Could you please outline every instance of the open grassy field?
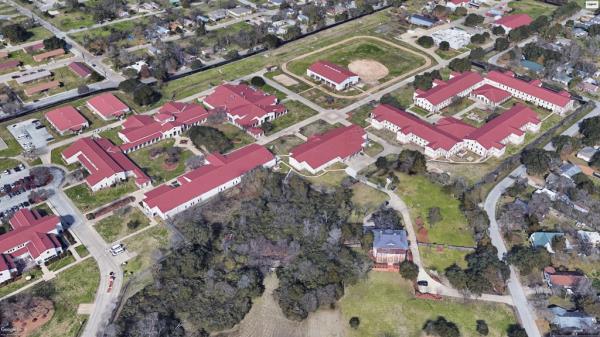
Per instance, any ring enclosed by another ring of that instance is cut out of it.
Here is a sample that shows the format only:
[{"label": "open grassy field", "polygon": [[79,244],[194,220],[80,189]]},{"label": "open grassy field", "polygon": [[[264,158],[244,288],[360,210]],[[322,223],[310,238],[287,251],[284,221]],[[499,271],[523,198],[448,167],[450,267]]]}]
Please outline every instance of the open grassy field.
[{"label": "open grassy field", "polygon": [[387,75],[379,80],[380,83],[385,82],[393,78],[400,76],[417,68],[425,63],[425,58],[419,55],[412,53],[373,39],[361,38],[327,49],[322,52],[317,53],[291,61],[287,66],[290,71],[299,76],[304,76],[308,67],[317,60],[326,60],[347,68],[352,61],[359,60],[374,60],[384,65],[389,72]]},{"label": "open grassy field", "polygon": [[[472,235],[472,231],[459,207],[459,201],[455,198],[443,191],[441,186],[433,183],[423,176],[409,176],[398,172],[399,183],[396,192],[409,206],[413,220],[418,218],[422,219],[428,232],[429,242],[433,243],[466,246],[474,246],[474,241]],[[434,225],[430,225],[427,220],[428,209],[433,207],[439,207],[442,216],[442,220]]]},{"label": "open grassy field", "polygon": [[[127,206],[123,210],[119,210],[114,214],[107,217],[97,222],[94,227],[99,234],[104,238],[106,242],[113,242],[122,237],[139,230],[149,225],[151,223],[148,219],[138,208]],[[128,224],[137,224],[134,226]]]},{"label": "open grassy field", "polygon": [[424,264],[425,268],[438,272],[439,274],[443,274],[446,268],[455,263],[463,268],[467,268],[467,264],[464,259],[468,252],[450,249],[437,250],[437,248],[431,247],[426,247],[420,246],[419,249],[421,258]]},{"label": "open grassy field", "polygon": [[136,255],[133,259],[129,260],[127,265],[124,268],[124,273],[129,276],[142,271],[152,266],[157,255],[154,254],[157,249],[166,249],[169,245],[169,231],[163,226],[156,226],[147,230],[124,241],[123,243],[128,251],[136,253]]},{"label": "open grassy field", "polygon": [[[42,327],[30,335],[34,337],[76,337],[80,328],[85,322],[86,316],[77,314],[77,309],[80,303],[92,303],[99,283],[99,272],[96,264],[93,259],[87,259],[57,275],[51,282],[55,290],[50,298],[54,304],[55,312],[51,320]],[[36,288],[43,287],[44,283],[34,287]]]},{"label": "open grassy field", "polygon": [[351,200],[354,205],[353,211],[351,217],[351,222],[362,222],[365,216],[373,212],[386,201],[389,199],[386,194],[362,183],[357,183],[352,186],[353,195]]},{"label": "open grassy field", "polygon": [[508,3],[509,7],[513,8],[515,10],[510,14],[527,14],[534,19],[538,17],[543,15],[547,15],[551,14],[556,7],[545,3],[533,0],[522,0],[518,1],[513,1]]},{"label": "open grassy field", "polygon": [[21,162],[13,158],[1,158],[0,161],[0,172],[14,167],[20,164]]},{"label": "open grassy field", "polygon": [[83,45],[84,40],[88,38],[105,37],[110,36],[111,32],[130,32],[126,39],[111,42],[119,47],[124,48],[143,44],[147,43],[142,34],[133,34],[136,27],[145,25],[149,20],[145,17],[136,19],[114,23],[109,25],[71,34],[71,37],[75,39],[79,43]]},{"label": "open grassy field", "polygon": [[319,119],[299,129],[299,133],[307,137],[313,136],[313,135],[317,134],[321,134],[340,126],[342,125],[333,125],[321,119]]},{"label": "open grassy field", "polygon": [[287,114],[274,120],[271,123],[274,128],[265,133],[269,135],[279,131],[317,114],[317,112],[305,105],[298,101],[285,101],[284,104],[288,110]]},{"label": "open grassy field", "polygon": [[[5,296],[29,284],[39,280],[42,276],[42,272],[40,268],[36,268],[22,274],[22,277],[19,279],[10,283],[0,286],[0,298]],[[28,282],[26,279],[27,276],[31,276],[31,278]]]},{"label": "open grassy field", "polygon": [[54,260],[48,264],[48,269],[52,271],[56,271],[70,264],[71,263],[75,262],[75,259],[73,255],[69,252],[64,256],[58,259]]},{"label": "open grassy field", "polygon": [[289,135],[280,137],[273,141],[267,144],[266,147],[276,154],[281,155],[288,155],[292,148],[303,143],[303,140],[294,135]]},{"label": "open grassy field", "polygon": [[217,128],[226,135],[226,137],[232,141],[234,145],[234,149],[239,148],[254,142],[254,138],[248,134],[244,131],[234,125],[227,123],[222,123],[220,124],[210,126]]},{"label": "open grassy field", "polygon": [[[185,169],[185,163],[187,159],[193,156],[192,152],[186,149],[182,149],[177,163],[174,167],[167,166],[166,162],[168,155],[166,152],[168,148],[174,147],[175,141],[174,139],[168,139],[128,154],[129,158],[138,166],[157,184],[170,180],[184,173]],[[154,149],[162,148],[163,152],[153,159],[149,154],[154,150]]]},{"label": "open grassy field", "polygon": [[[82,78],[77,75],[66,66],[51,70],[52,76],[41,80],[19,86],[16,81],[9,81],[8,84],[19,96],[23,101],[27,102],[53,95],[70,90],[75,89],[82,85],[90,84],[96,82],[93,76],[86,78]],[[29,87],[46,81],[58,81],[62,84],[59,87],[29,96],[25,95],[24,90]]]},{"label": "open grassy field", "polygon": [[345,322],[355,316],[361,320],[358,329],[350,329],[349,337],[371,337],[388,336],[392,337],[411,336],[421,336],[424,323],[430,319],[434,319],[438,316],[442,316],[458,325],[462,337],[475,337],[480,336],[476,331],[476,320],[481,319],[486,321],[490,330],[488,336],[493,337],[506,336],[506,330],[510,324],[515,324],[515,318],[511,310],[508,306],[479,301],[466,302],[447,299],[438,301],[415,299],[413,294],[412,285],[401,278],[398,273],[376,272],[371,272],[367,279],[347,288],[345,296],[340,300],[340,306]]},{"label": "open grassy field", "polygon": [[64,191],[66,194],[82,212],[87,212],[114,201],[116,201],[125,195],[134,191],[137,189],[133,180],[134,179],[129,179],[129,180],[112,187],[102,189],[96,192],[92,192],[90,188],[84,183],[70,187]]}]

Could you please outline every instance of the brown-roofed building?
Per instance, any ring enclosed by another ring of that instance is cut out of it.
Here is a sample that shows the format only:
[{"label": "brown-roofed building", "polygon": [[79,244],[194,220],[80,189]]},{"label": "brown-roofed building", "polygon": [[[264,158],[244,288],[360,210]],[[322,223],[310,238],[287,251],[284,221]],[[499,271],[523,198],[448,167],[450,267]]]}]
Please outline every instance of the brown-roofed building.
[{"label": "brown-roofed building", "polygon": [[0,71],[2,71],[10,69],[15,68],[21,65],[21,62],[18,60],[11,60],[0,64]]},{"label": "brown-roofed building", "polygon": [[32,54],[39,51],[44,49],[44,45],[43,42],[40,42],[35,44],[22,48],[24,49],[22,50],[28,54]]},{"label": "brown-roofed building", "polygon": [[586,277],[583,273],[579,271],[558,270],[550,265],[549,267],[544,268],[543,275],[545,281],[549,287],[554,288],[562,288],[568,291],[572,291],[572,289],[576,288]]},{"label": "brown-roofed building", "polygon": [[24,91],[27,96],[31,96],[38,93],[55,88],[59,87],[61,82],[57,81],[49,81],[51,82],[46,82],[34,85],[27,88],[26,87]]},{"label": "brown-roofed building", "polygon": [[86,78],[90,76],[93,72],[85,63],[81,62],[71,62],[68,66],[71,71],[72,71],[80,77],[82,78]]},{"label": "brown-roofed building", "polygon": [[9,53],[6,51],[0,51],[0,59],[4,59],[8,57]]},{"label": "brown-roofed building", "polygon": [[39,54],[33,56],[33,60],[36,62],[42,62],[50,58],[63,55],[65,54],[65,50],[62,48],[58,48],[60,49],[57,49],[46,52]]}]

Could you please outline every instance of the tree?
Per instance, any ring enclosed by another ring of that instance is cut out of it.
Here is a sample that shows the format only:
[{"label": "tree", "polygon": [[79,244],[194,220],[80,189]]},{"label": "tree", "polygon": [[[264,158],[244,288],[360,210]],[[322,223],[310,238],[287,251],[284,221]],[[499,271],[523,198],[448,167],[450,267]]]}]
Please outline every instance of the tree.
[{"label": "tree", "polygon": [[453,70],[458,72],[462,72],[469,71],[471,68],[471,63],[469,59],[470,58],[454,58],[449,64],[449,68]]},{"label": "tree", "polygon": [[573,137],[565,135],[559,135],[554,137],[553,137],[551,141],[557,153],[566,155],[571,153],[575,150],[578,145],[578,140]]},{"label": "tree", "polygon": [[195,59],[191,62],[190,67],[191,69],[196,70],[202,68],[204,66],[201,60],[197,59]]},{"label": "tree", "polygon": [[191,6],[191,0],[180,0],[180,4],[182,8],[190,8]]},{"label": "tree", "polygon": [[471,37],[470,41],[475,44],[481,44],[485,43],[486,39],[486,37],[482,34],[475,34]]},{"label": "tree", "polygon": [[260,76],[255,76],[251,78],[250,83],[255,87],[260,88],[264,86],[266,84],[264,79]]},{"label": "tree", "polygon": [[375,166],[380,170],[387,170],[389,167],[389,162],[387,158],[383,156],[381,156],[376,159]]},{"label": "tree", "polygon": [[148,105],[157,102],[160,98],[160,94],[152,88],[146,84],[142,84],[137,87],[133,93],[133,99],[137,104],[142,105]]},{"label": "tree", "polygon": [[407,260],[405,260],[400,263],[399,268],[399,272],[404,279],[412,281],[416,281],[419,273],[419,269],[417,265],[411,261]]},{"label": "tree", "polygon": [[527,334],[525,330],[518,324],[511,324],[507,330],[507,336],[510,337],[527,337]]},{"label": "tree", "polygon": [[466,16],[468,12],[466,8],[464,7],[458,7],[454,10],[454,14],[457,16]]},{"label": "tree", "polygon": [[359,327],[360,323],[360,319],[358,317],[354,316],[355,317],[351,317],[351,319],[349,321],[350,326],[354,329],[357,329]]},{"label": "tree", "polygon": [[[471,51],[468,57],[469,60],[480,60],[484,59],[486,54],[484,50],[481,47],[477,47],[477,48],[471,50]],[[469,62],[469,66],[470,68],[470,64]]]},{"label": "tree", "polygon": [[49,50],[59,49],[60,48],[65,49],[66,45],[66,41],[55,36],[51,37],[43,40],[44,49]]},{"label": "tree", "polygon": [[428,48],[430,48],[432,45],[433,47],[434,42],[433,38],[430,36],[424,36],[426,35],[422,36],[417,39],[417,43],[423,47]]},{"label": "tree", "polygon": [[497,38],[494,43],[494,50],[499,51],[503,51],[509,48],[510,44],[507,38],[501,37],[499,38]]},{"label": "tree", "polygon": [[22,42],[28,39],[31,34],[20,24],[16,23],[7,25],[6,25],[0,29],[3,36],[9,40],[13,43],[17,43]]},{"label": "tree", "polygon": [[485,320],[477,320],[476,323],[476,330],[479,334],[483,336],[487,336],[489,333],[489,329],[487,324]]},{"label": "tree", "polygon": [[563,253],[566,249],[566,241],[565,237],[561,235],[562,236],[556,236],[552,238],[551,246],[553,250],[557,253]]},{"label": "tree", "polygon": [[418,151],[414,150],[407,150],[402,150],[398,157],[396,167],[398,171],[412,175],[423,174],[427,172],[427,163],[424,154]]},{"label": "tree", "polygon": [[499,25],[497,25],[492,28],[492,32],[493,34],[498,36],[499,35],[504,35],[506,33],[503,27]]},{"label": "tree", "polygon": [[263,38],[263,42],[267,47],[269,49],[273,49],[279,47],[281,43],[281,41],[276,35],[272,34],[268,34]]},{"label": "tree", "polygon": [[536,148],[524,150],[521,154],[521,163],[527,168],[527,173],[533,175],[542,176],[546,174],[549,170],[553,161],[557,159],[556,153]]},{"label": "tree", "polygon": [[585,145],[592,146],[600,145],[600,116],[597,116],[585,119],[579,124],[579,131],[582,136],[582,141]]},{"label": "tree", "polygon": [[236,59],[240,57],[238,50],[234,49],[230,50],[223,56],[226,60],[232,60]]},{"label": "tree", "polygon": [[431,227],[443,219],[442,218],[441,212],[439,207],[432,207],[428,209],[428,213],[427,218],[429,223]]},{"label": "tree", "polygon": [[262,123],[260,127],[266,134],[274,129],[274,126],[272,122],[267,121],[263,123]]},{"label": "tree", "polygon": [[507,254],[506,262],[517,267],[523,275],[528,275],[539,272],[544,268],[551,264],[552,260],[550,254],[545,248],[526,246],[514,245]]},{"label": "tree", "polygon": [[448,51],[450,49],[450,45],[448,41],[441,41],[439,45],[439,49],[443,51]]},{"label": "tree", "polygon": [[440,315],[437,319],[433,320],[428,320],[425,324],[423,329],[427,334],[432,336],[447,337],[459,337],[460,335],[459,329],[455,323],[448,321]]},{"label": "tree", "polygon": [[211,127],[205,126],[194,126],[188,130],[188,135],[195,147],[201,150],[204,146],[208,152],[214,152],[216,151],[222,153],[226,152],[233,148],[233,144],[225,134],[219,130]]},{"label": "tree", "polygon": [[464,21],[464,25],[469,27],[473,27],[482,24],[484,20],[484,18],[483,16],[472,13],[467,15]]},{"label": "tree", "polygon": [[389,93],[387,93],[382,96],[379,100],[380,104],[386,104],[394,107],[399,109],[403,109],[405,108],[400,102],[397,97],[396,97]]},{"label": "tree", "polygon": [[374,224],[376,228],[383,229],[402,229],[403,227],[402,218],[399,216],[397,211],[393,208],[382,205],[371,215],[370,219]]},{"label": "tree", "polygon": [[596,152],[592,157],[589,164],[592,167],[596,169],[600,169],[600,152]]}]

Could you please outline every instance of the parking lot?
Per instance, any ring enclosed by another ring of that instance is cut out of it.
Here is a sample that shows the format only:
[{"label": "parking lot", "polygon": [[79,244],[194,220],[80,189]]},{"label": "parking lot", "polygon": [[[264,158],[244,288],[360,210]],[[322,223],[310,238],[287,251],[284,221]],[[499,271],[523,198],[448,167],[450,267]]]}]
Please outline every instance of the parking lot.
[{"label": "parking lot", "polygon": [[42,150],[46,148],[48,142],[54,140],[53,136],[49,134],[45,126],[37,119],[31,119],[11,125],[8,128],[9,131],[25,151],[31,151],[37,149]]}]

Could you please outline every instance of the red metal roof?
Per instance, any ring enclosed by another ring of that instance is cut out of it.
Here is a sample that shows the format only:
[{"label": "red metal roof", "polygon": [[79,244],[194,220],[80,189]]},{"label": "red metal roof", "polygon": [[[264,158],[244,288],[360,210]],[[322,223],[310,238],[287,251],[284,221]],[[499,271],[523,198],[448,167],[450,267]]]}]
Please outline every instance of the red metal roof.
[{"label": "red metal roof", "polygon": [[126,112],[129,111],[129,107],[111,93],[103,93],[88,100],[87,103],[93,107],[96,110],[103,116],[107,118],[116,117],[120,116]]},{"label": "red metal roof", "polygon": [[[25,248],[18,250],[23,253],[27,250],[35,260],[39,255],[49,249],[60,247],[60,243],[56,239],[55,234],[48,234],[56,229],[60,223],[60,218],[55,215],[41,217],[37,211],[32,211],[28,209],[21,209],[15,213],[9,222],[13,230],[0,236],[0,253],[3,253],[20,245],[26,243]],[[12,255],[18,256],[16,252]]]},{"label": "red metal roof", "polygon": [[53,57],[63,55],[65,54],[65,50],[63,48],[59,48],[53,50],[38,54],[33,56],[33,60],[36,62],[40,62]]},{"label": "red metal roof", "polygon": [[136,183],[140,185],[150,181],[150,178],[114,145],[109,140],[102,138],[88,138],[79,139],[62,152],[63,157],[68,158],[75,156],[82,164],[90,174],[86,179],[87,183],[91,186],[95,185],[104,179],[121,172],[133,172],[136,179]]},{"label": "red metal roof", "polygon": [[45,116],[47,120],[51,122],[54,127],[56,127],[59,132],[63,132],[69,130],[75,131],[79,130],[88,123],[86,119],[72,106],[64,106],[51,111],[47,112]]},{"label": "red metal roof", "polygon": [[549,267],[544,268],[544,272],[548,275],[550,279],[550,283],[554,286],[568,287],[568,288],[572,287],[577,286],[579,282],[580,282],[586,278],[584,274],[580,272],[576,271],[556,271],[554,267],[549,266]]},{"label": "red metal roof", "polygon": [[290,156],[300,163],[305,162],[311,167],[315,169],[338,157],[344,159],[353,155],[361,151],[362,147],[365,142],[365,138],[366,133],[363,128],[357,125],[349,125],[351,126],[340,127],[321,134],[314,135],[308,138],[307,142],[297,146],[290,151]]},{"label": "red metal roof", "polygon": [[168,212],[173,209],[189,201],[248,172],[273,160],[274,156],[263,146],[256,144],[252,144],[245,147],[225,155],[214,153],[206,157],[208,164],[179,177],[178,181],[182,184],[178,187],[172,187],[168,185],[162,185],[146,193],[144,201],[150,208],[157,207],[164,213]]},{"label": "red metal roof", "polygon": [[488,79],[507,86],[524,93],[564,108],[571,100],[569,93],[557,93],[540,86],[541,82],[537,81],[527,82],[516,78],[512,72],[507,72],[503,73],[498,71],[490,71],[487,76]]},{"label": "red metal roof", "polygon": [[0,70],[3,70],[17,67],[22,63],[18,60],[11,60],[0,64]]},{"label": "red metal roof", "polygon": [[24,91],[27,96],[30,96],[37,93],[47,90],[55,88],[60,86],[60,82],[58,81],[48,81],[50,82],[45,82],[41,83],[25,88]]},{"label": "red metal roof", "polygon": [[71,70],[81,77],[86,77],[92,74],[92,70],[84,63],[80,62],[71,62],[68,66]]},{"label": "red metal roof", "polygon": [[533,20],[529,15],[525,14],[516,14],[512,15],[507,15],[493,22],[497,25],[502,25],[507,27],[511,29],[515,29],[519,27],[531,24]]},{"label": "red metal roof", "polygon": [[316,73],[323,77],[328,79],[332,82],[339,84],[351,77],[358,76],[358,75],[345,68],[328,61],[323,60],[319,60],[311,65],[308,69],[315,73]]},{"label": "red metal roof", "polygon": [[285,106],[278,103],[277,97],[273,95],[269,95],[258,89],[256,89],[244,84],[235,85],[231,84],[225,84],[217,87],[214,92],[204,99],[204,102],[216,109],[223,109],[229,114],[240,118],[235,122],[244,127],[250,127],[255,126],[257,120],[272,112],[275,113],[280,113],[286,110]]},{"label": "red metal roof", "polygon": [[482,81],[483,81],[483,77],[479,73],[468,71],[461,74],[457,74],[457,75],[445,82],[441,81],[436,81],[437,85],[434,87],[424,92],[418,94],[417,98],[423,98],[430,102],[432,105],[436,105],[451,98]]},{"label": "red metal roof", "polygon": [[0,271],[7,271],[12,269],[16,269],[13,259],[10,255],[0,253]]},{"label": "red metal roof", "polygon": [[507,99],[511,97],[510,93],[506,91],[492,86],[488,84],[486,84],[472,91],[472,94],[476,95],[480,95],[485,97],[491,102],[496,103],[500,103]]},{"label": "red metal roof", "polygon": [[[441,148],[447,151],[451,148],[462,140],[450,132],[452,128],[444,127],[440,128],[430,124],[407,112],[388,105],[383,104],[376,107],[373,111],[373,118],[379,121],[386,120],[399,127],[404,134],[413,134],[427,141],[427,146],[435,150]],[[465,127],[461,125],[461,130]]]},{"label": "red metal roof", "polygon": [[505,145],[500,142],[511,134],[522,135],[524,132],[519,129],[528,123],[538,124],[540,121],[536,113],[525,105],[519,103],[514,105],[513,107],[487,123],[467,136],[466,139],[471,139],[476,141],[487,149],[492,148],[502,149]]}]

